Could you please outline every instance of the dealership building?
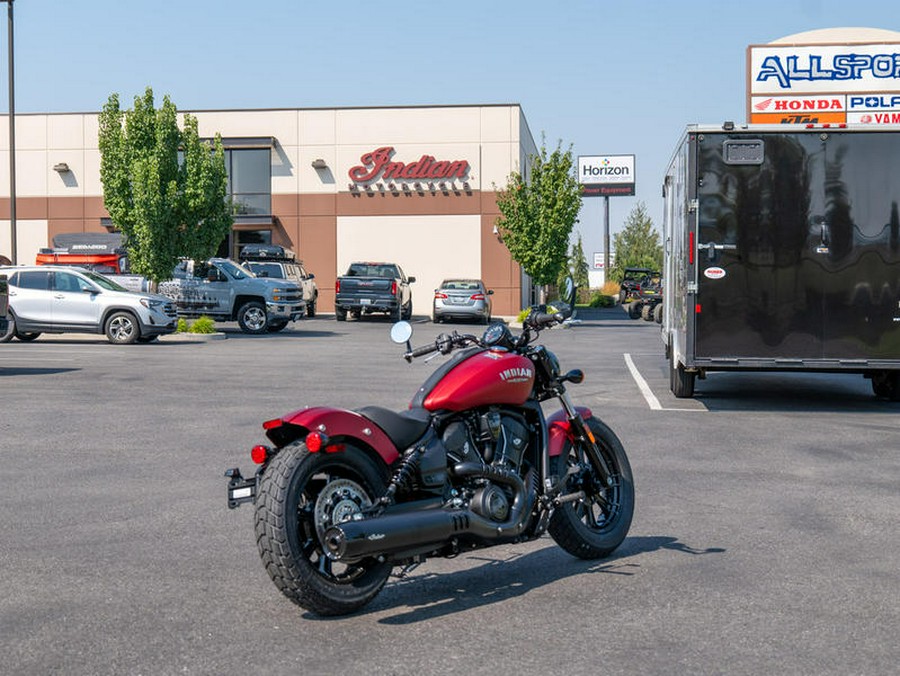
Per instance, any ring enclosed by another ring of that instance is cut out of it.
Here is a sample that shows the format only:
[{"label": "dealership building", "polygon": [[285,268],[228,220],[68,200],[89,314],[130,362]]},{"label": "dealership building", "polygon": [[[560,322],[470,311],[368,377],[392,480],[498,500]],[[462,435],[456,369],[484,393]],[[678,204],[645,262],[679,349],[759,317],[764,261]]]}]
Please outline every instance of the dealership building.
[{"label": "dealership building", "polygon": [[[246,243],[278,244],[294,250],[317,279],[321,310],[333,308],[335,278],[356,260],[397,262],[416,282],[412,285],[415,314],[430,314],[433,290],[447,277],[481,278],[493,292],[494,315],[514,315],[530,301],[531,285],[510,255],[494,225],[499,214],[495,197],[513,171],[527,173],[528,158],[538,152],[521,107],[516,104],[459,106],[193,111],[203,138],[220,134],[225,146],[230,196],[236,206],[233,229],[220,254],[235,257]],[[17,114],[15,120],[16,263],[33,263],[39,249],[50,246],[57,233],[106,232],[112,225],[103,205],[97,113]],[[0,121],[0,254],[11,255],[8,116]]]}]

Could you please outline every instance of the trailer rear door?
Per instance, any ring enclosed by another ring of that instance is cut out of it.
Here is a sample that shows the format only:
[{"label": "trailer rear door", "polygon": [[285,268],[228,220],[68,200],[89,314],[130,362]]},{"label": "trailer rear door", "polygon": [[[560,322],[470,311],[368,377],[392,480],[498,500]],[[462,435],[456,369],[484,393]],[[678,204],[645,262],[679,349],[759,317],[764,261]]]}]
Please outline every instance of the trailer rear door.
[{"label": "trailer rear door", "polygon": [[761,134],[741,133],[704,134],[697,144],[697,258],[696,357],[726,364],[733,360],[763,359],[779,366],[802,365],[808,361],[900,358],[900,312],[898,308],[900,277],[897,204],[900,199],[900,135],[893,133],[787,131]]}]

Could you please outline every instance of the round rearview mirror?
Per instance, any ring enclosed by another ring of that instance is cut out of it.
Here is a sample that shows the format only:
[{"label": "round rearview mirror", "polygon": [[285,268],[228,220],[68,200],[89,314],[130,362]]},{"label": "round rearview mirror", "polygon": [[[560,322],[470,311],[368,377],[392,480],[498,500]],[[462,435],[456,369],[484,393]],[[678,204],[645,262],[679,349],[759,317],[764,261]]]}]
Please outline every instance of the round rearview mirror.
[{"label": "round rearview mirror", "polygon": [[413,330],[411,324],[406,321],[399,321],[392,326],[390,334],[391,340],[396,343],[401,344],[408,342],[412,336]]},{"label": "round rearview mirror", "polygon": [[574,309],[576,298],[576,289],[574,281],[572,277],[567,277],[565,280],[565,289],[563,298],[564,302],[568,304],[570,308]]}]

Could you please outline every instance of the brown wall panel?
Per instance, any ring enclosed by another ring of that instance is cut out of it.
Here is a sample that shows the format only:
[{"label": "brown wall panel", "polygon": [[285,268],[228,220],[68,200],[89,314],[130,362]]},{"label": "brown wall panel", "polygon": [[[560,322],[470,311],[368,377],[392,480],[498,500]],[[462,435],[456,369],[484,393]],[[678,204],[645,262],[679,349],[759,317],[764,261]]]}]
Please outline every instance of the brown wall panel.
[{"label": "brown wall panel", "polygon": [[500,211],[497,205],[497,193],[494,191],[486,191],[481,193],[480,194],[480,199],[479,212],[483,214],[495,214],[499,215]]},{"label": "brown wall panel", "polygon": [[447,196],[438,191],[434,195],[427,191],[421,195],[415,192],[409,194],[401,193],[395,195],[388,191],[384,193],[376,191],[370,194],[365,192],[355,193],[344,192],[337,195],[337,213],[341,216],[413,215],[462,215],[479,213],[480,199],[478,192],[469,195],[462,191],[458,196],[451,191]]},{"label": "brown wall panel", "polygon": [[316,275],[316,281],[319,294],[318,311],[334,312],[334,305],[337,256],[336,243],[337,222],[335,216],[312,216],[300,218],[299,237],[297,251],[298,257],[302,259],[308,271]]},{"label": "brown wall panel", "polygon": [[491,215],[482,215],[481,222],[481,262],[482,278],[488,288],[494,290],[494,295],[492,299],[492,314],[503,316],[517,315],[520,309],[520,299],[519,282],[520,276],[518,264],[513,261],[508,250],[503,244],[501,238],[493,233],[496,216]]},{"label": "brown wall panel", "polygon": [[274,220],[272,228],[272,244],[279,245],[296,251],[296,244],[299,240],[299,217],[295,216],[291,217],[279,217]]},{"label": "brown wall panel", "polygon": [[272,214],[282,218],[299,216],[299,196],[295,194],[272,194]]},{"label": "brown wall panel", "polygon": [[109,215],[104,205],[103,197],[84,197],[84,217],[88,219],[93,219],[108,218]]},{"label": "brown wall panel", "polygon": [[336,195],[332,194],[304,194],[299,196],[299,214],[302,216],[332,216],[336,213]]},{"label": "brown wall panel", "polygon": [[48,199],[48,219],[83,219],[84,215],[85,201],[83,197],[52,197]]},{"label": "brown wall panel", "polygon": [[[42,197],[17,197],[16,202],[16,216],[17,220],[43,220],[48,218],[48,198]],[[0,218],[5,219],[10,219],[10,198],[0,198]]]}]

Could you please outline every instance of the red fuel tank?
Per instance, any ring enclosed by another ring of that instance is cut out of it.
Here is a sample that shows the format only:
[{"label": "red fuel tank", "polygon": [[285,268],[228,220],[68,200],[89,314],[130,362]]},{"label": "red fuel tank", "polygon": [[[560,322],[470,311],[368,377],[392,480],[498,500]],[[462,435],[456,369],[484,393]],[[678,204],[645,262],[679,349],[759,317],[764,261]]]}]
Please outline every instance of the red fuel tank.
[{"label": "red fuel tank", "polygon": [[469,357],[451,369],[433,388],[424,399],[424,408],[431,411],[438,410],[458,411],[481,406],[496,404],[521,405],[526,401],[533,388],[535,373],[533,362],[523,356],[503,351],[488,350]]}]

